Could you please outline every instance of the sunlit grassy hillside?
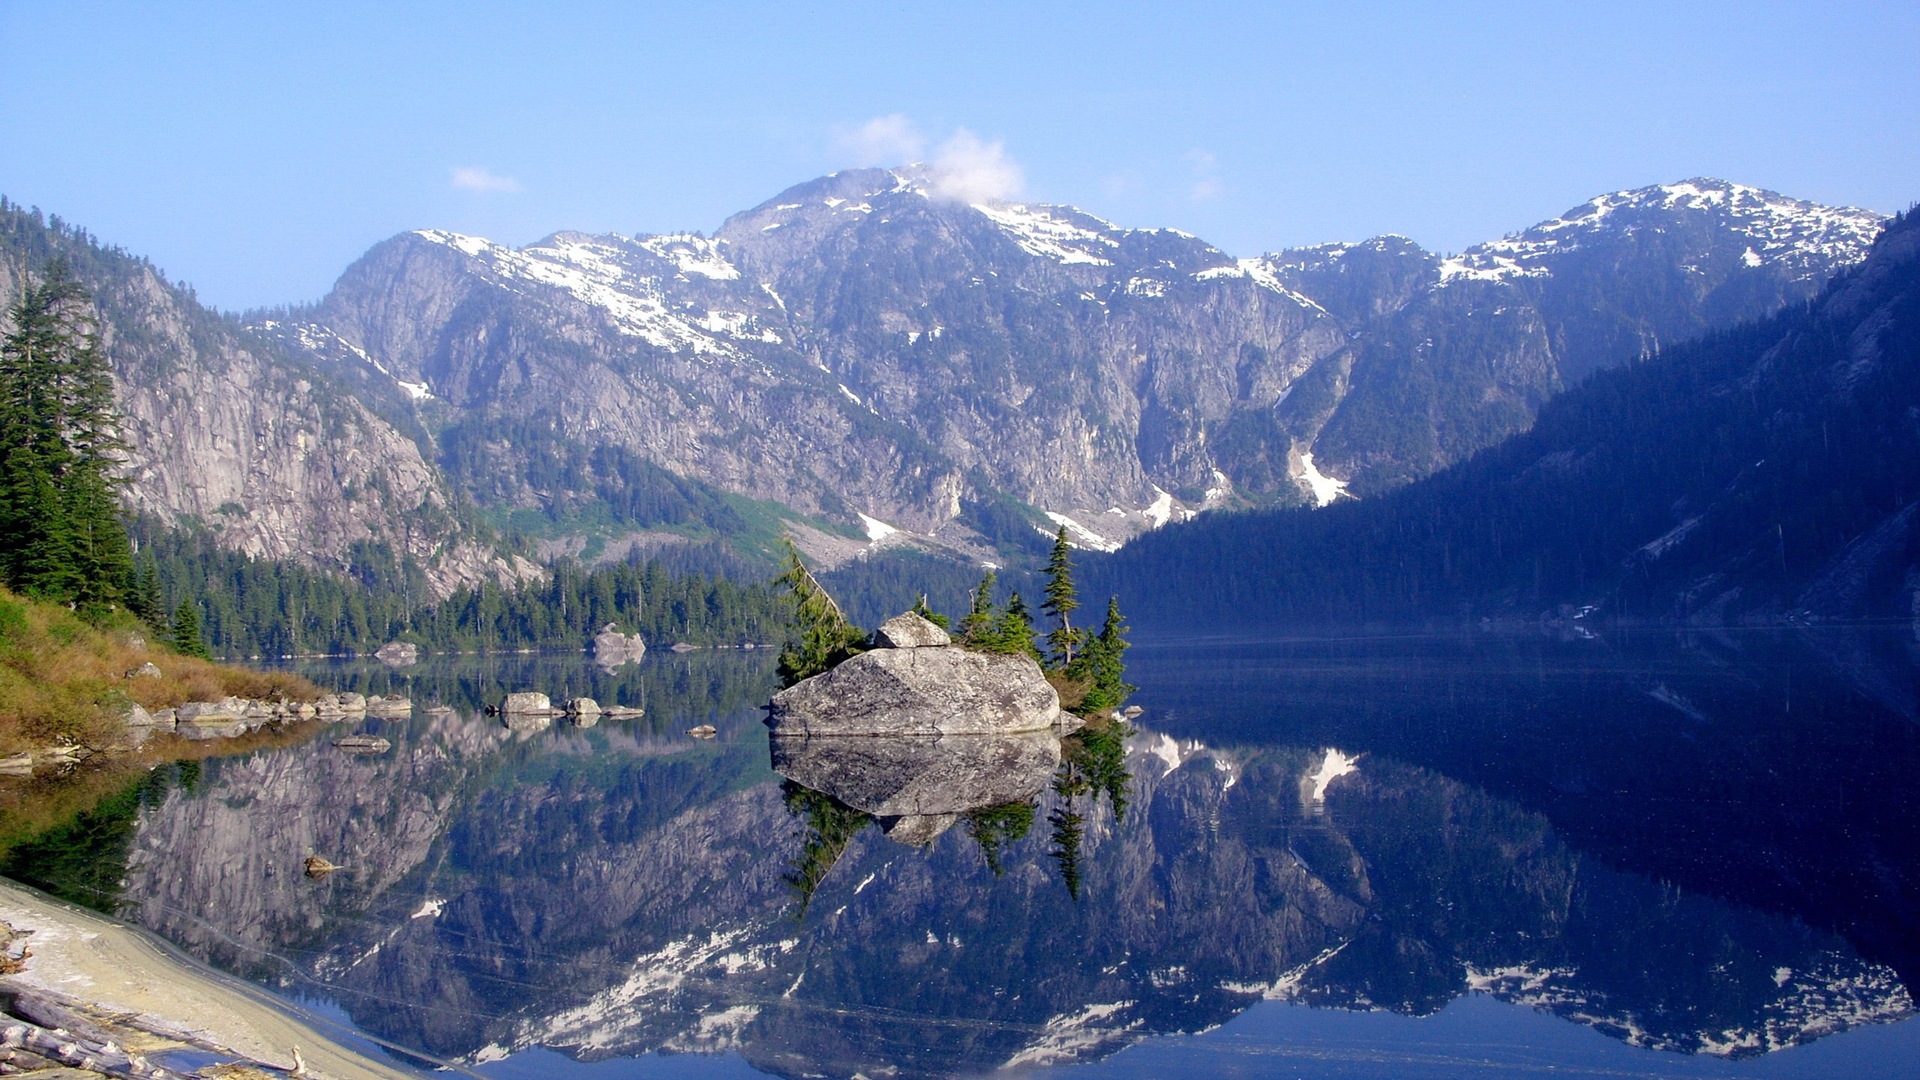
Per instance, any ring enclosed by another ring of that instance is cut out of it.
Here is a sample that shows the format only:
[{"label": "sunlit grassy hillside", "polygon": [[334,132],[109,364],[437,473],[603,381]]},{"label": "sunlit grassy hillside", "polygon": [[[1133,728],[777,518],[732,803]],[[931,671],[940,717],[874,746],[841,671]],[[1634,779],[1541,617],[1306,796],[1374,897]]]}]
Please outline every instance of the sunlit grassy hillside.
[{"label": "sunlit grassy hillside", "polygon": [[[118,626],[94,626],[62,607],[26,599],[0,587],[0,754],[61,743],[100,748],[115,743],[130,702],[152,709],[172,707],[191,700],[215,700],[228,695],[260,699],[310,700],[320,695],[318,688],[303,678],[285,673],[267,673],[225,666],[173,653],[158,645],[141,645],[141,639],[152,637],[130,620]],[[160,677],[129,677],[149,661],[160,669]]]}]

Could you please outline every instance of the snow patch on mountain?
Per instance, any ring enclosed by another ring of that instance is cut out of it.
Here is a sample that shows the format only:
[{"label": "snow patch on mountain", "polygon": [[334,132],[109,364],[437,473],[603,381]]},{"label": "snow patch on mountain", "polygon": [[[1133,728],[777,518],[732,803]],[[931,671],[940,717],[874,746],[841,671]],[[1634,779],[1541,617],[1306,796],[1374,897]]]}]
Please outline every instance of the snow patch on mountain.
[{"label": "snow patch on mountain", "polygon": [[1118,248],[1119,243],[1104,232],[1084,226],[1081,221],[1095,222],[1108,233],[1116,229],[1112,224],[1077,211],[1053,206],[1006,203],[974,203],[972,208],[993,222],[1028,254],[1066,264],[1113,265],[1106,249]]},{"label": "snow patch on mountain", "polygon": [[1342,497],[1354,498],[1347,491],[1348,482],[1329,477],[1321,473],[1314,464],[1312,451],[1301,452],[1301,472],[1298,478],[1307,484],[1318,507],[1325,507]]},{"label": "snow patch on mountain", "polygon": [[1071,517],[1056,512],[1048,511],[1044,515],[1057,526],[1064,526],[1068,531],[1070,545],[1103,552],[1111,552],[1117,550],[1122,544],[1089,529]]},{"label": "snow patch on mountain", "polygon": [[313,323],[286,325],[268,319],[257,325],[259,329],[270,334],[289,333],[304,349],[321,354],[343,351],[355,357],[392,381],[415,402],[434,398],[426,381],[408,381],[394,374],[387,366],[360,347],[342,337],[328,327]]},{"label": "snow patch on mountain", "polygon": [[1281,282],[1270,259],[1265,256],[1238,260],[1230,264],[1203,269],[1193,274],[1194,279],[1201,281],[1224,279],[1247,279],[1259,286],[1282,296],[1305,308],[1326,315],[1325,309],[1314,300],[1288,287]]},{"label": "snow patch on mountain", "polygon": [[519,250],[444,230],[418,230],[417,235],[468,254],[504,283],[529,282],[559,290],[604,313],[619,331],[662,349],[705,357],[739,361],[747,358],[731,341],[744,340],[776,343],[780,340],[774,331],[760,329],[752,315],[727,312],[689,312],[670,303],[662,280],[639,265],[635,249],[672,263],[681,277],[691,274],[725,281],[739,273],[719,255],[717,244],[689,234],[632,240],[617,236],[595,237],[565,233]]},{"label": "snow patch on mountain", "polygon": [[676,265],[681,276],[696,275],[716,280],[737,280],[741,273],[720,252],[720,243],[694,233],[681,234],[666,234],[642,238],[635,241],[638,246]]}]

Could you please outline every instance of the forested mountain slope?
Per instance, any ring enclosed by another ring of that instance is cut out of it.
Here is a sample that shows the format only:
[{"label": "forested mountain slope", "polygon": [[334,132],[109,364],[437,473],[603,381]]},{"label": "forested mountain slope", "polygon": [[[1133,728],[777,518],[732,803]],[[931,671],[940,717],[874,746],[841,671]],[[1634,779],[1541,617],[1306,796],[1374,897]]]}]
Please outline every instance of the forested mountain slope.
[{"label": "forested mountain slope", "polygon": [[1446,619],[1592,605],[1606,616],[1710,621],[1786,617],[1920,617],[1920,242],[1920,215],[1910,212],[1889,225],[1862,266],[1842,274],[1818,298],[1761,321],[1664,350],[1643,362],[1601,373],[1544,406],[1533,429],[1436,476],[1380,498],[1319,511],[1216,515],[1143,537],[1096,570],[1099,588],[1117,589],[1137,621],[1167,626],[1273,626]]}]

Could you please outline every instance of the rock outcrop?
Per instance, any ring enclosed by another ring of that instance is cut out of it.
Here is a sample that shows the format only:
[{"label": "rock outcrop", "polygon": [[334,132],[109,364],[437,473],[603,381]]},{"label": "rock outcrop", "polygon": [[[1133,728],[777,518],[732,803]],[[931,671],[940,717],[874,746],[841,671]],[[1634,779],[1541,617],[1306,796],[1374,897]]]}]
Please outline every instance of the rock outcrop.
[{"label": "rock outcrop", "polygon": [[914,612],[906,612],[892,618],[881,625],[872,637],[875,648],[893,648],[898,649],[947,646],[951,644],[951,637],[945,630]]},{"label": "rock outcrop", "polygon": [[766,723],[776,734],[820,736],[916,736],[1012,734],[1050,729],[1061,715],[1058,695],[1031,657],[968,651],[956,645],[879,649],[863,653],[775,695]]}]

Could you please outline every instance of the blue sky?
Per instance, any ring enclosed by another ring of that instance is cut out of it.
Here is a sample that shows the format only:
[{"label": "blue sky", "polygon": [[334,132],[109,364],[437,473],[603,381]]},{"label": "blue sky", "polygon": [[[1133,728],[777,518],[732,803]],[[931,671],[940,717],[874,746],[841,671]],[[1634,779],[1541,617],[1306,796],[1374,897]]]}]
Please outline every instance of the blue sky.
[{"label": "blue sky", "polygon": [[363,250],[395,232],[433,225],[523,244],[557,230],[702,231],[790,185],[839,167],[947,154],[981,165],[986,188],[1080,206],[1125,225],[1183,227],[1237,255],[1396,231],[1445,252],[1522,227],[1606,191],[1706,174],[1890,213],[1920,198],[1920,4],[1296,5],[700,4],[104,4],[0,0],[0,193],[59,214],[191,281],[206,301],[227,309],[313,299]]}]

